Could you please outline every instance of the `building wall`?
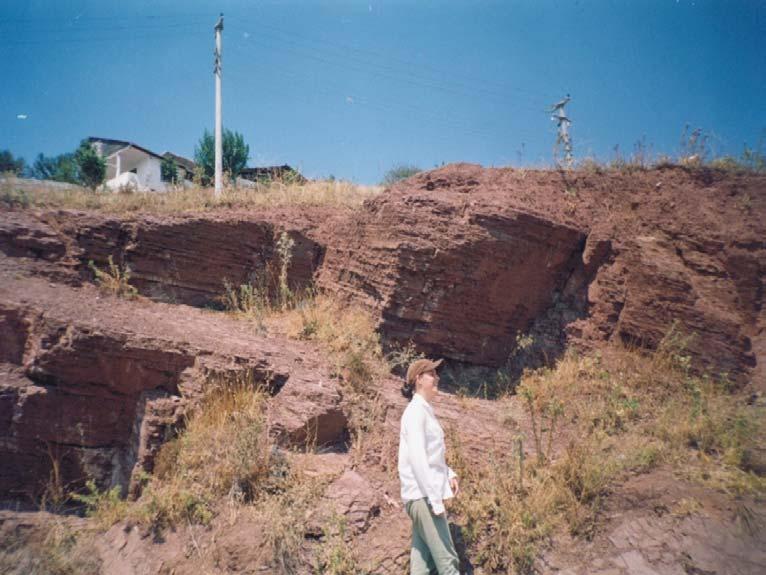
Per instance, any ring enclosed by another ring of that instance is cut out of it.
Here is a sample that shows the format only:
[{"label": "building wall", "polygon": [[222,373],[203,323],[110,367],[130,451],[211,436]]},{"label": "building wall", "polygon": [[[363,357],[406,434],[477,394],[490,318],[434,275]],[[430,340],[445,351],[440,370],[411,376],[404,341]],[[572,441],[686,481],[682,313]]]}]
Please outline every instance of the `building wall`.
[{"label": "building wall", "polygon": [[120,173],[135,172],[141,185],[153,191],[166,191],[166,185],[161,179],[161,159],[151,156],[149,156],[142,151],[132,148],[126,148],[112,154],[106,159],[107,167],[106,179],[110,180],[116,176],[117,160],[117,155],[120,155]]},{"label": "building wall", "polygon": [[149,188],[154,191],[165,191],[166,187],[165,183],[161,179],[161,161],[153,157],[147,157],[138,162],[135,167],[141,184]]}]

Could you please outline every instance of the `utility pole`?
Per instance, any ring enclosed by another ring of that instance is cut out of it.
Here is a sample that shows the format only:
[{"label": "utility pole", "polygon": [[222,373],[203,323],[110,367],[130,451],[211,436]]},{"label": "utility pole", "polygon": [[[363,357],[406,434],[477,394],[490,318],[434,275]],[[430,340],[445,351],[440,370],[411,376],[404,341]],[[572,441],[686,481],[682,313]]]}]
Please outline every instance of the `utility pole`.
[{"label": "utility pole", "polygon": [[564,164],[567,168],[571,168],[573,164],[573,150],[569,128],[571,121],[567,116],[564,109],[571,99],[568,93],[565,98],[559,102],[553,105],[549,112],[551,114],[551,119],[557,122],[558,130],[558,134],[554,151],[554,159],[558,160],[558,151],[563,144],[564,156]]},{"label": "utility pole", "polygon": [[223,15],[222,12],[215,27],[215,64],[214,68],[215,80],[215,198],[220,197],[223,185],[222,172],[222,112],[221,89],[221,72],[222,62],[221,39],[223,28]]}]

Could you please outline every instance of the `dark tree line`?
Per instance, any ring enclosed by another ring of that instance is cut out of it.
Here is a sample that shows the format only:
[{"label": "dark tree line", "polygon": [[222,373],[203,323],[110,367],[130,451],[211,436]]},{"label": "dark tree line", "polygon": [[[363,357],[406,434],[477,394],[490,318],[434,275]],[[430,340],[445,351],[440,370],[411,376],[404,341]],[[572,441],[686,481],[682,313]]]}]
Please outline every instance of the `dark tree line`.
[{"label": "dark tree line", "polygon": [[23,158],[14,156],[10,150],[0,150],[0,173],[11,173],[20,176],[43,180],[50,180],[87,186],[94,189],[103,183],[106,173],[106,163],[87,140],[83,140],[75,152],[62,154],[55,156],[46,156],[40,152],[31,165],[27,165]]}]

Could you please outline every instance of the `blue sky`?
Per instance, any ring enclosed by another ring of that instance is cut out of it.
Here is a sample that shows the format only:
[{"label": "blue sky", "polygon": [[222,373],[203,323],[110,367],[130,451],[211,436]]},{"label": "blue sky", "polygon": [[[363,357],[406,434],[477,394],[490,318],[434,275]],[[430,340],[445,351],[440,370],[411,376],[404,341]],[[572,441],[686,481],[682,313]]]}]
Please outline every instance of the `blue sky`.
[{"label": "blue sky", "polygon": [[219,10],[225,13],[223,60],[223,126],[243,133],[251,151],[251,165],[291,164],[310,177],[333,176],[373,184],[393,165],[405,163],[427,168],[462,160],[490,166],[551,164],[556,127],[544,110],[569,92],[575,157],[613,158],[615,144],[627,155],[642,137],[654,153],[676,154],[685,124],[707,131],[715,154],[740,154],[744,143],[756,145],[766,129],[766,1],[645,0],[341,2],[170,1],[0,0],[0,70],[5,79],[0,90],[0,145],[31,161],[39,151],[49,155],[73,150],[81,139],[90,135],[129,140],[160,153],[167,150],[191,157],[204,128],[212,129],[214,117],[213,29]]}]

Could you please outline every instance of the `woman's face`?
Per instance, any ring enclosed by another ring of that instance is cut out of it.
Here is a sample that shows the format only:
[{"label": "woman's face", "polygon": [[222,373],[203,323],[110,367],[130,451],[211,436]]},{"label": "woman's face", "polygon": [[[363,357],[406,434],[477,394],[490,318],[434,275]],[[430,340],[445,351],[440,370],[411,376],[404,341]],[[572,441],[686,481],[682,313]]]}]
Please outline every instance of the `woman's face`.
[{"label": "woman's face", "polygon": [[430,371],[419,375],[416,381],[416,392],[423,396],[429,402],[437,395],[438,391],[439,375],[434,371]]}]

